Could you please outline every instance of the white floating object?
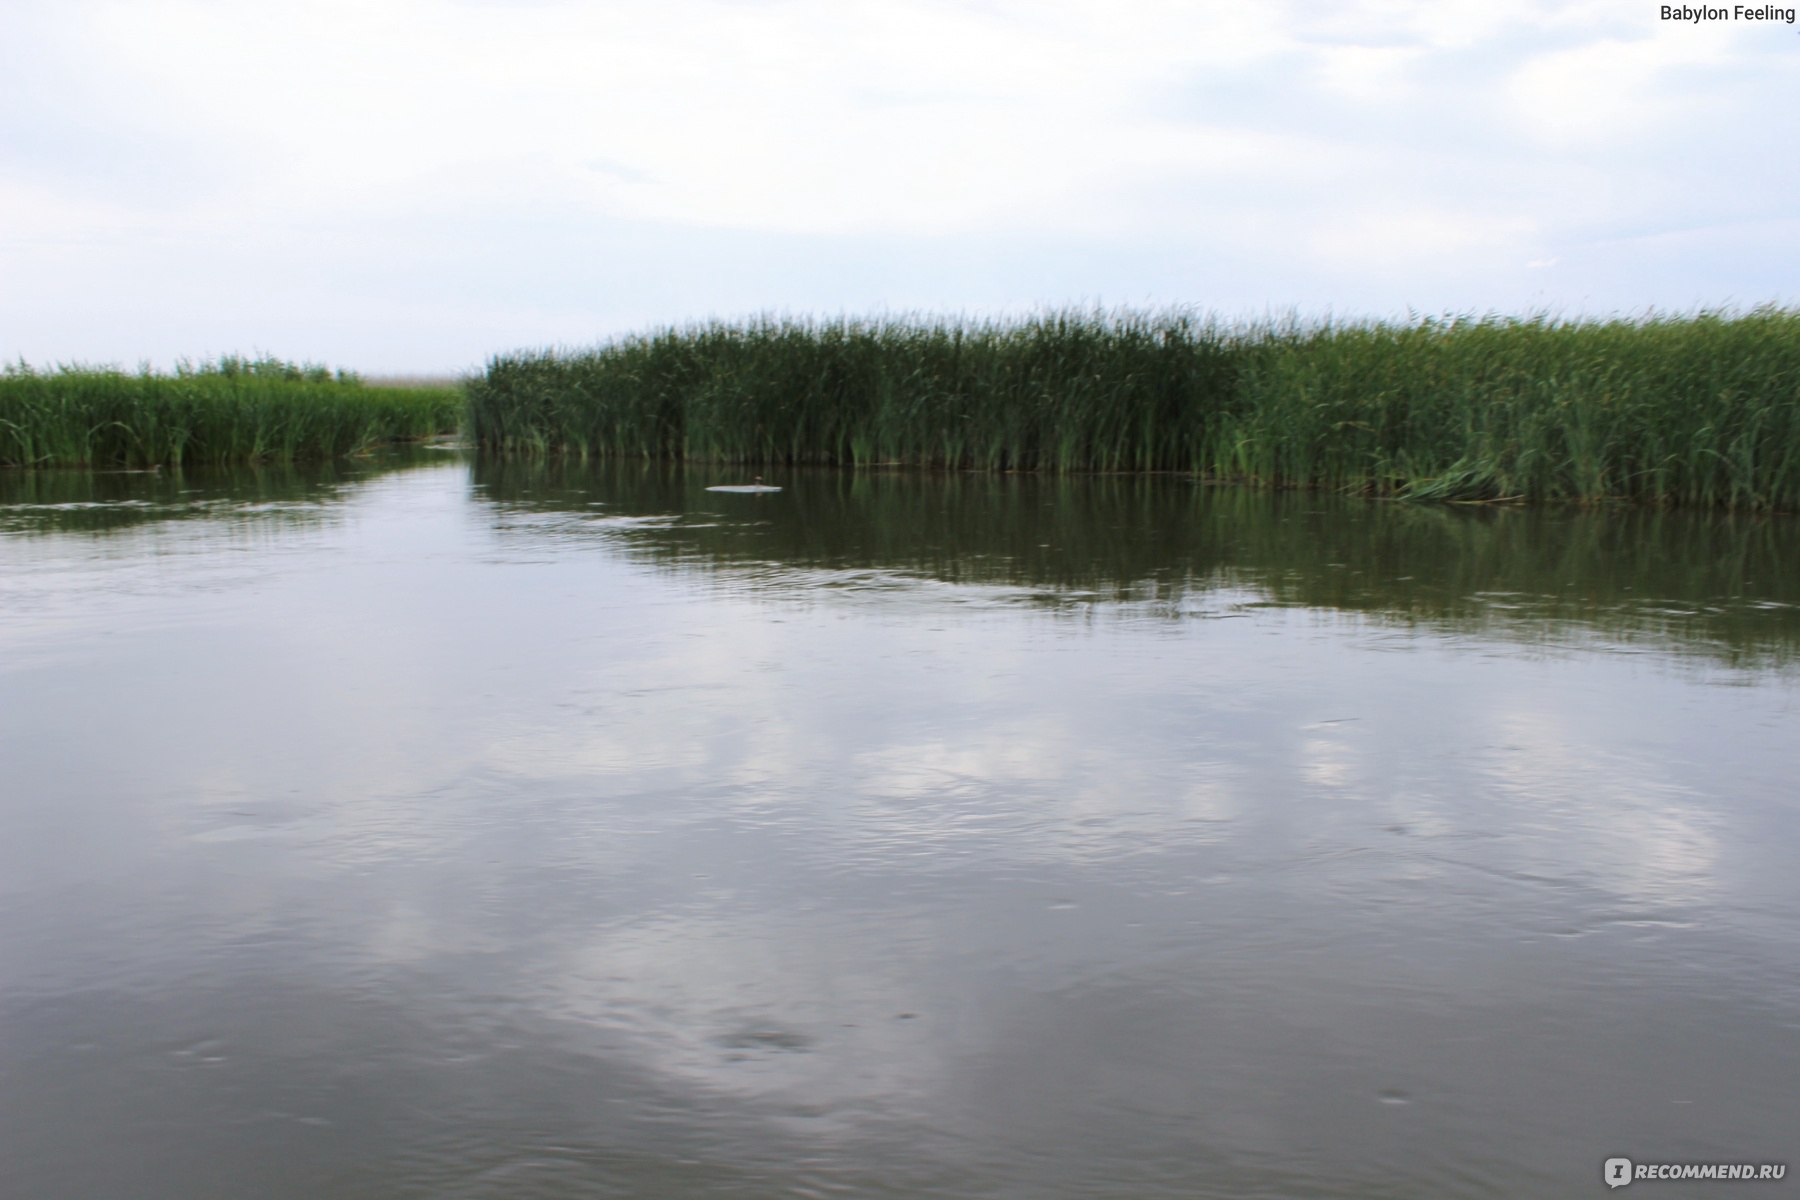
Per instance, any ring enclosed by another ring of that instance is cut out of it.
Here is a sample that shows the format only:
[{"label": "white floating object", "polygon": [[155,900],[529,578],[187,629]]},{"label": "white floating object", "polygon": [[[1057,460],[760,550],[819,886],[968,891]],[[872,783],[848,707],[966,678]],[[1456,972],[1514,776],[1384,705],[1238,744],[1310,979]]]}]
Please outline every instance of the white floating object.
[{"label": "white floating object", "polygon": [[749,485],[720,485],[707,487],[706,491],[713,492],[747,494],[755,494],[776,493],[782,491],[782,487],[759,484]]}]

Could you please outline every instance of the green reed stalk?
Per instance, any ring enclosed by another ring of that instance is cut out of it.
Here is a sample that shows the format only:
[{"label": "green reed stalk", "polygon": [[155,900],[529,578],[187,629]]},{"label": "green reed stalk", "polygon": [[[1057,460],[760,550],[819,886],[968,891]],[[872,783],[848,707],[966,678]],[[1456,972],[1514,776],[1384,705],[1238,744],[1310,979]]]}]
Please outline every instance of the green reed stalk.
[{"label": "green reed stalk", "polygon": [[1490,318],[1427,319],[1404,324],[1291,322],[1231,327],[1187,313],[1062,312],[1014,323],[924,319],[717,322],[622,339],[590,350],[499,355],[469,387],[469,430],[486,450],[769,464],[898,464],[990,470],[1181,471],[1278,486],[1322,486],[1427,500],[1610,499],[1754,509],[1800,508],[1800,312],[1762,310],[1602,321]]},{"label": "green reed stalk", "polygon": [[144,467],[330,458],[356,453],[379,443],[424,437],[458,428],[464,399],[460,387],[372,387],[351,375],[297,367],[269,359],[253,361],[229,357],[196,369],[185,366],[172,375],[128,374],[116,370],[77,368],[37,371],[21,363],[0,373],[0,465]]}]

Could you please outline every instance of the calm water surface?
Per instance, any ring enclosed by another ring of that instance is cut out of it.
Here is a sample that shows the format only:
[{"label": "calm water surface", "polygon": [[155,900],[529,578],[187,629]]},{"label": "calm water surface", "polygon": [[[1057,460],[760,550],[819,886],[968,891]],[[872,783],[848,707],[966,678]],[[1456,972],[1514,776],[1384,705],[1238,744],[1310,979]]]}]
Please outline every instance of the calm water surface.
[{"label": "calm water surface", "polygon": [[[1204,489],[1185,481],[788,473],[776,497],[707,494],[732,473],[478,464],[448,456],[316,473],[0,476],[0,1194],[10,1197],[1600,1197],[1603,1159],[1800,1163],[1800,530],[1794,519],[1446,509]],[[1639,1185],[1654,1196],[1797,1194],[1783,1184]]]}]

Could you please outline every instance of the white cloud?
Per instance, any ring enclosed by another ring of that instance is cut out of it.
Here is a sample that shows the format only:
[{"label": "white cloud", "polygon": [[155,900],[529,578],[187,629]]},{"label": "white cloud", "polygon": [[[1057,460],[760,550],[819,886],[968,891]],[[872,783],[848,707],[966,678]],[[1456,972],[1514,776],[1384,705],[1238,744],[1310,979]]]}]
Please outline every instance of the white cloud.
[{"label": "white cloud", "polygon": [[1698,103],[1694,89],[1682,87],[1671,77],[1682,68],[1727,66],[1733,34],[1727,27],[1713,25],[1702,27],[1664,27],[1651,37],[1608,38],[1533,57],[1521,66],[1508,85],[1509,97],[1526,131],[1553,144],[1574,145],[1621,137],[1638,138],[1668,131],[1671,124],[1708,122],[1716,115],[1717,101]]},{"label": "white cloud", "polygon": [[1408,78],[1408,69],[1424,58],[1426,52],[1416,47],[1345,45],[1322,48],[1319,53],[1319,77],[1321,87],[1328,92],[1353,102],[1401,102],[1418,95],[1418,83]]},{"label": "white cloud", "polygon": [[1094,199],[1094,183],[1147,167],[1237,169],[1284,162],[1281,144],[1240,129],[1174,129],[1145,112],[1147,89],[1256,31],[1243,19],[1177,23],[1178,8],[1145,6],[1148,19],[1113,21],[1088,4],[1014,11],[948,4],[835,5],[809,2],[746,6],[715,3],[470,9],[406,0],[374,5],[236,6],[186,2],[112,7],[96,12],[91,33],[119,70],[110,97],[120,107],[151,104],[191,137],[212,141],[242,169],[245,188],[227,201],[277,212],[386,208],[428,184],[524,199],[554,195],[601,216],[788,232],[955,231],[1028,223],[1056,226],[1059,211]]},{"label": "white cloud", "polygon": [[1442,262],[1447,258],[1515,259],[1533,243],[1538,231],[1531,220],[1499,213],[1418,206],[1398,208],[1352,210],[1330,216],[1309,236],[1308,243],[1315,255],[1346,267],[1360,269],[1406,267]]},{"label": "white cloud", "polygon": [[[251,6],[208,0],[78,1],[14,9],[0,53],[0,269],[14,298],[0,298],[6,357],[165,358],[248,338],[374,367],[460,366],[504,346],[747,309],[977,308],[1088,301],[1353,309],[1686,305],[1698,299],[1766,300],[1765,246],[1647,274],[1623,243],[1663,230],[1763,222],[1800,181],[1793,166],[1765,152],[1796,124],[1768,28],[1664,23],[1636,0],[1575,3],[1373,0],[1350,4],[945,0],[483,4],[442,0],[284,0]],[[1561,258],[1556,276],[1524,264]],[[246,290],[247,271],[275,284]]]}]

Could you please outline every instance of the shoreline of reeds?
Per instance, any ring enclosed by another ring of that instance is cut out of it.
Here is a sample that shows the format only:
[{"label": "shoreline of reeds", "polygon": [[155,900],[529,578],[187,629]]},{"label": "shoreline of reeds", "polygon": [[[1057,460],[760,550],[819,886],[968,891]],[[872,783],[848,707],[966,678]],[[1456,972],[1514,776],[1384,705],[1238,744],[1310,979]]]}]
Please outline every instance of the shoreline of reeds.
[{"label": "shoreline of reeds", "polygon": [[525,351],[496,356],[469,385],[468,437],[484,452],[638,457],[762,465],[894,465],[984,470],[1177,472],[1223,482],[1329,489],[1422,500],[1623,502],[1761,510],[1800,510],[1800,311],[1763,309],[1630,319],[1428,318],[1406,323],[1288,321],[1234,326],[1186,312],[1060,312],[1012,323],[914,319],[717,322],[626,337],[590,349]]},{"label": "shoreline of reeds", "polygon": [[198,366],[184,363],[170,374],[75,366],[40,371],[21,362],[0,370],[0,466],[129,470],[322,460],[356,455],[386,443],[421,440],[460,429],[466,402],[461,385],[393,386],[367,382],[353,373],[291,363],[270,357],[227,356]]}]

